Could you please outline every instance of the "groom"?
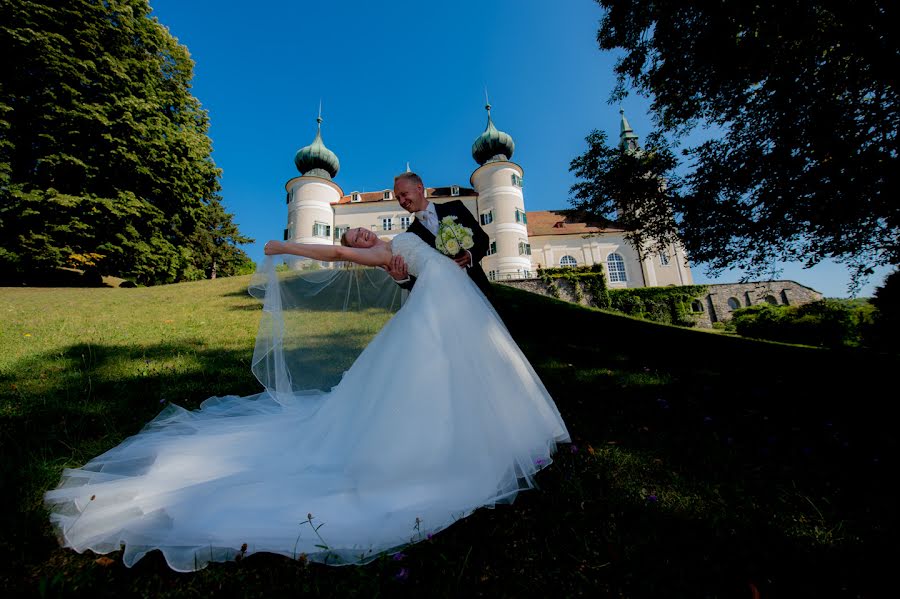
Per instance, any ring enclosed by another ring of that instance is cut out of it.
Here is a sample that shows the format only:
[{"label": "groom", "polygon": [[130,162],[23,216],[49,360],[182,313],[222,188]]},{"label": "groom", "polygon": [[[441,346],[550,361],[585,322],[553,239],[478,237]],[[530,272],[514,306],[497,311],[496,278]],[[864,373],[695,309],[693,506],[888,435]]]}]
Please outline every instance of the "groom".
[{"label": "groom", "polygon": [[[479,263],[488,251],[489,241],[488,235],[482,230],[476,219],[459,199],[439,204],[432,203],[426,197],[422,180],[416,173],[406,172],[394,177],[394,195],[402,208],[416,217],[407,231],[415,234],[432,247],[435,247],[435,241],[440,219],[449,216],[456,216],[458,223],[471,229],[473,233],[474,246],[459,257],[454,259],[460,267],[465,269],[470,277],[487,297],[491,297],[490,283]],[[408,274],[407,267],[401,256],[394,256],[388,271],[398,284],[406,290],[411,290],[416,278]]]}]

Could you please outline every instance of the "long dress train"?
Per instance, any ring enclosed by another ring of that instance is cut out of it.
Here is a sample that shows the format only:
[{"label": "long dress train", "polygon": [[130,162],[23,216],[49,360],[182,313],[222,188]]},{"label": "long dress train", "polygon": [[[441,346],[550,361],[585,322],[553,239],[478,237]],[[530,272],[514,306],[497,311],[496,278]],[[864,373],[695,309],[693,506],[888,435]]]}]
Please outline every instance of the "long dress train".
[{"label": "long dress train", "polygon": [[240,553],[269,552],[334,564],[361,563],[431,535],[481,507],[511,501],[518,491],[532,487],[534,473],[548,464],[557,444],[570,438],[553,400],[485,298],[460,268],[412,234],[399,234],[391,244],[418,279],[404,306],[379,332],[329,393],[294,400],[268,392],[248,397],[210,398],[195,412],[170,405],[137,434],[78,469],[65,470],[60,486],[44,497],[63,545],[106,554],[124,547],[124,563],[130,566],[151,550],[160,549],[171,568],[182,572],[200,569],[210,561],[230,560]]}]

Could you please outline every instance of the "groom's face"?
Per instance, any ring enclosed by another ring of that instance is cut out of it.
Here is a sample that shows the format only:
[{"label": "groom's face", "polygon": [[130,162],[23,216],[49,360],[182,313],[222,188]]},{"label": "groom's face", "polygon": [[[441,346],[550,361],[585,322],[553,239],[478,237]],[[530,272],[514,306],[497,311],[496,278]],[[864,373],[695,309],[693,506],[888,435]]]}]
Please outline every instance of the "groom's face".
[{"label": "groom's face", "polygon": [[424,193],[424,189],[422,185],[409,179],[400,179],[395,182],[394,190],[394,194],[401,207],[411,214],[425,209],[427,202]]}]

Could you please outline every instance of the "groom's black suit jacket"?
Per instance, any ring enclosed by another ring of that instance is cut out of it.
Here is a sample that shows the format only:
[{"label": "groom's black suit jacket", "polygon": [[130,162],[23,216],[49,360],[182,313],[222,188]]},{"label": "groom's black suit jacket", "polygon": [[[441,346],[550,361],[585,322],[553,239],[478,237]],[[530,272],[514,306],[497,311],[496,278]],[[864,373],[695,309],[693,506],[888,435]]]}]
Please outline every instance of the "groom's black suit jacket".
[{"label": "groom's black suit jacket", "polygon": [[[439,220],[447,216],[456,216],[458,223],[471,229],[473,233],[474,246],[468,250],[472,256],[472,265],[466,269],[469,276],[489,299],[491,295],[490,284],[480,264],[481,259],[487,254],[489,246],[489,237],[482,229],[476,219],[460,200],[454,200],[443,203],[434,203],[434,207]],[[435,247],[435,237],[418,219],[414,219],[407,231],[415,234],[432,247]],[[410,276],[410,281],[399,284],[402,288],[410,290],[415,282],[415,277]]]}]

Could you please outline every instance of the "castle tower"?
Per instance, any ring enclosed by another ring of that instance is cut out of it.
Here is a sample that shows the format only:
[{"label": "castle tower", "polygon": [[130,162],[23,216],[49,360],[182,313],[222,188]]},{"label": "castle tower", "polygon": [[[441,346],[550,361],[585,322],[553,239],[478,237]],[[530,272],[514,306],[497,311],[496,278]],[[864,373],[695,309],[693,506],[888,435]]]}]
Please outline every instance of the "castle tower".
[{"label": "castle tower", "polygon": [[333,244],[334,214],[331,204],[340,200],[343,194],[341,188],[332,181],[340,169],[339,161],[336,155],[324,145],[321,134],[321,113],[317,119],[318,126],[315,139],[311,144],[300,149],[295,155],[294,162],[301,176],[293,178],[286,183],[288,210],[288,222],[284,238],[293,242]]},{"label": "castle tower", "polygon": [[472,156],[480,166],[471,175],[470,182],[478,194],[478,207],[480,223],[491,240],[495,253],[486,257],[482,262],[482,267],[493,279],[520,278],[528,275],[533,271],[522,187],[523,183],[523,168],[510,160],[515,148],[513,140],[507,133],[497,130],[491,119],[491,105],[487,104],[488,119],[486,129],[473,143]]}]

